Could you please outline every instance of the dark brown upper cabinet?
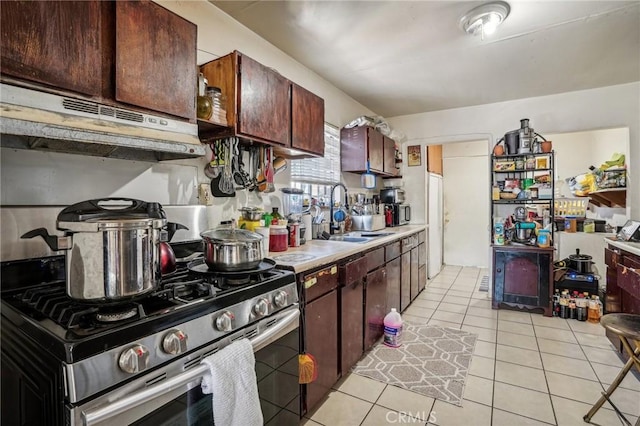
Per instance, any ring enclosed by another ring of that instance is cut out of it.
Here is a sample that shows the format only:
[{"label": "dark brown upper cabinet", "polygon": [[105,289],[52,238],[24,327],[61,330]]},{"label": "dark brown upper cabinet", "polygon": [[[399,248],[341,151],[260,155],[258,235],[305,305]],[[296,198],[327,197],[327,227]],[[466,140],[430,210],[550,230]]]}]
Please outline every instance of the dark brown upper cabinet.
[{"label": "dark brown upper cabinet", "polygon": [[196,49],[197,41],[197,26],[151,1],[116,1],[115,98],[121,102],[193,120],[196,115],[197,75]]},{"label": "dark brown upper cabinet", "polygon": [[369,161],[369,170],[373,173],[385,175],[384,151],[384,136],[373,127],[363,126],[351,128],[343,128],[341,131],[341,170],[344,172],[353,172],[362,173],[367,171],[367,161]]},{"label": "dark brown upper cabinet", "polygon": [[23,81],[35,83],[45,91],[68,92],[85,95],[98,102],[114,105],[126,105],[196,121],[197,64],[196,60],[197,26],[149,0],[136,1],[15,1],[3,2],[1,10],[1,72],[3,77],[19,84]]},{"label": "dark brown upper cabinet", "polygon": [[385,175],[392,176],[396,176],[399,174],[399,170],[396,164],[396,152],[395,141],[387,136],[383,136],[383,171]]},{"label": "dark brown upper cabinet", "polygon": [[324,100],[314,94],[290,81],[272,69],[235,50],[229,54],[202,65],[199,69],[207,79],[210,86],[219,87],[224,95],[228,127],[219,126],[199,120],[201,139],[206,140],[229,136],[235,136],[262,143],[273,145],[278,153],[287,157],[324,155]]},{"label": "dark brown upper cabinet", "polygon": [[292,115],[291,132],[291,148],[320,156],[324,156],[324,100],[318,96],[298,85],[291,82],[292,89],[291,108]]},{"label": "dark brown upper cabinet", "polygon": [[103,83],[108,80],[106,75],[110,65],[103,56],[108,43],[103,37],[105,27],[109,22],[109,9],[107,4],[99,1],[3,1],[0,10],[0,47],[1,69],[3,76],[8,76],[90,96],[101,96],[103,92]]}]

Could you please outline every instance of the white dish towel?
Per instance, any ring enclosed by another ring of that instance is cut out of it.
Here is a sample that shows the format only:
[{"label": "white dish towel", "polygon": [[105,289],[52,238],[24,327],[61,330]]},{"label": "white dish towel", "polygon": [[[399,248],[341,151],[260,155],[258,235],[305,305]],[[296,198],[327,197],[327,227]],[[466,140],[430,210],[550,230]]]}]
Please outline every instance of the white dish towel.
[{"label": "white dish towel", "polygon": [[215,424],[221,426],[263,426],[263,418],[260,405],[255,370],[255,359],[252,345],[248,339],[242,339],[232,343],[219,351],[203,359],[202,363],[209,367],[209,373],[204,375],[201,383],[201,387],[204,394],[212,394],[213,411]]}]

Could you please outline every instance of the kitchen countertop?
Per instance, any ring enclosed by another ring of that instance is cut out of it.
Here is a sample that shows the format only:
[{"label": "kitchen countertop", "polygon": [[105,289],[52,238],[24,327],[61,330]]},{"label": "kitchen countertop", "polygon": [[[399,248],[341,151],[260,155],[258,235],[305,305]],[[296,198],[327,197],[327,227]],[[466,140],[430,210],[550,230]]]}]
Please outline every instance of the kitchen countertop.
[{"label": "kitchen countertop", "polygon": [[[321,240],[311,240],[298,247],[289,247],[287,251],[283,252],[269,252],[268,257],[275,260],[280,267],[292,270],[297,273],[313,269],[383,245],[393,242],[397,240],[427,229],[427,225],[405,225],[399,227],[387,228],[377,231],[368,232],[364,231],[361,233],[389,233],[393,234],[373,238],[369,241],[365,242],[352,242]],[[361,232],[350,232],[349,236],[359,236]]]},{"label": "kitchen countertop", "polygon": [[618,240],[613,237],[604,238],[605,242],[606,242],[614,246],[631,253],[640,256],[640,242],[630,242]]}]

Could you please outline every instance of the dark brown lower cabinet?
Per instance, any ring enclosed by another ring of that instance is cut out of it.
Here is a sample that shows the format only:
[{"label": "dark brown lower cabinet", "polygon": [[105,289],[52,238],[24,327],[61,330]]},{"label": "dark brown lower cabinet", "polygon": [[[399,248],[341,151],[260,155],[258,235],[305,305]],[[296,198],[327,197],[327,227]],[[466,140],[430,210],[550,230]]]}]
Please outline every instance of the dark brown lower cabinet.
[{"label": "dark brown lower cabinet", "polygon": [[386,306],[386,310],[390,311],[392,307],[400,311],[401,275],[401,257],[397,257],[387,262],[385,267],[387,272]]},{"label": "dark brown lower cabinet", "polygon": [[419,267],[419,251],[418,247],[414,247],[410,252],[410,297],[412,302],[416,298],[420,290],[419,285],[419,273],[418,275]]},{"label": "dark brown lower cabinet", "polygon": [[427,279],[427,269],[426,265],[421,265],[419,268],[418,272],[419,286],[419,292],[420,292],[425,288]]},{"label": "dark brown lower cabinet", "polygon": [[346,285],[340,289],[341,295],[341,329],[340,348],[341,356],[340,371],[343,376],[348,373],[352,366],[359,360],[363,353],[363,294],[363,280],[357,280],[350,284]]},{"label": "dark brown lower cabinet", "polygon": [[379,338],[383,336],[384,328],[383,321],[387,312],[386,301],[386,278],[387,272],[385,268],[380,268],[367,274],[365,286],[364,335],[364,351],[370,349]]},{"label": "dark brown lower cabinet", "polygon": [[401,277],[400,300],[400,312],[402,312],[407,308],[411,301],[411,296],[410,292],[411,286],[411,252],[407,251],[401,255]]},{"label": "dark brown lower cabinet", "polygon": [[339,378],[338,339],[338,291],[334,290],[306,304],[303,323],[304,327],[306,352],[314,356],[317,363],[318,376],[316,381],[306,385],[306,398],[305,402],[306,412],[310,410],[328,393]]},{"label": "dark brown lower cabinet", "polygon": [[508,307],[543,313],[547,316],[551,316],[551,301],[553,285],[553,247],[549,248],[514,246],[493,246],[493,285],[494,291],[492,303],[493,308]]}]

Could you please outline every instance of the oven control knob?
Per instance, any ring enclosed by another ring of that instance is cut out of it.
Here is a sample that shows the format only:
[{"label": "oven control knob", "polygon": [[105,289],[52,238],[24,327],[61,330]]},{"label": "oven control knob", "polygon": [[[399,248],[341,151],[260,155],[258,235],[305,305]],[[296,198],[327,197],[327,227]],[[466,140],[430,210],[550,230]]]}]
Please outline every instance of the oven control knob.
[{"label": "oven control knob", "polygon": [[254,306],[253,309],[254,314],[258,317],[266,316],[269,312],[269,301],[265,298],[260,298]]},{"label": "oven control knob", "polygon": [[148,367],[149,351],[144,345],[136,345],[127,349],[120,354],[119,361],[119,368],[125,372],[132,374],[143,371]]},{"label": "oven control knob", "polygon": [[214,322],[214,327],[219,331],[227,332],[233,330],[233,321],[235,317],[233,313],[229,311],[225,311],[217,317]]},{"label": "oven control knob", "polygon": [[162,342],[162,348],[165,353],[172,355],[177,355],[186,352],[187,348],[187,342],[188,338],[187,335],[180,330],[174,329],[165,335]]},{"label": "oven control knob", "polygon": [[278,308],[283,308],[281,307],[287,306],[286,305],[288,301],[288,297],[287,292],[283,290],[278,290],[280,291],[277,291],[273,298],[274,305]]}]

